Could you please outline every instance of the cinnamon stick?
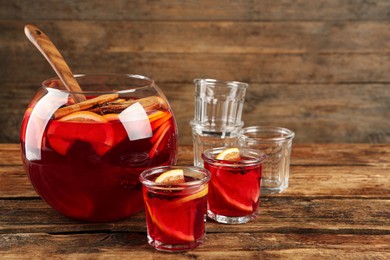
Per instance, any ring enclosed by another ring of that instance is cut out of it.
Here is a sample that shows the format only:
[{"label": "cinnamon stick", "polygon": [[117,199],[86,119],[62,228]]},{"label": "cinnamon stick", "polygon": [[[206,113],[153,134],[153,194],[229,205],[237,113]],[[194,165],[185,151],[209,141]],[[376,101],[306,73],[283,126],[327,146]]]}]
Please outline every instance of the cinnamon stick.
[{"label": "cinnamon stick", "polygon": [[77,111],[84,110],[91,108],[95,106],[103,104],[113,100],[117,99],[119,95],[117,94],[106,94],[91,99],[68,106],[58,109],[53,115],[55,119],[58,118],[62,117],[66,115]]},{"label": "cinnamon stick", "polygon": [[161,108],[166,109],[168,108],[166,102],[161,98],[156,96],[152,96],[144,98],[138,99],[132,100],[134,99],[124,101],[123,99],[118,99],[119,94],[105,94],[107,95],[102,95],[95,98],[71,105],[59,109],[53,114],[54,119],[60,118],[71,113],[83,110],[87,110],[102,115],[112,113],[119,113],[121,112],[133,104],[138,102],[144,107],[145,111],[150,111]]},{"label": "cinnamon stick", "polygon": [[166,109],[167,107],[166,103],[159,97],[155,96],[151,96],[149,97],[132,100],[128,100],[124,102],[110,102],[102,106],[95,107],[91,109],[88,110],[99,114],[118,113],[122,112],[124,110],[130,106],[136,103],[140,103],[146,111],[149,111],[162,108]]}]

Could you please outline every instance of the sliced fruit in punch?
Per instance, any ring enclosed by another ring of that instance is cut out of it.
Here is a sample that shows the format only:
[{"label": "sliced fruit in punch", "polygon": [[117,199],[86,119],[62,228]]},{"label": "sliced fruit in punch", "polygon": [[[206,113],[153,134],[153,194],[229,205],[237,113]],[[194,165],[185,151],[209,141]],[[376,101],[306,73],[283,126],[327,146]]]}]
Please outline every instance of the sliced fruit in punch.
[{"label": "sliced fruit in punch", "polygon": [[87,111],[78,111],[67,115],[60,118],[59,121],[69,121],[86,122],[90,121],[104,123],[108,121],[103,117],[93,112]]},{"label": "sliced fruit in punch", "polygon": [[184,173],[182,169],[173,169],[175,170],[170,170],[165,172],[158,177],[155,181],[157,183],[173,183],[171,184],[178,183],[184,183],[185,181],[184,177]]},{"label": "sliced fruit in punch", "polygon": [[103,117],[95,113],[88,111],[79,111],[67,115],[56,121],[50,122],[47,133],[48,140],[51,147],[60,154],[65,155],[75,140],[91,143],[98,155],[101,156],[109,150],[113,146],[114,140],[114,134],[112,128],[103,123],[108,122]]},{"label": "sliced fruit in punch", "polygon": [[193,241],[195,240],[194,233],[192,229],[188,230],[188,233],[181,231],[183,228],[179,226],[176,228],[171,225],[168,226],[164,223],[174,223],[174,219],[170,218],[169,214],[167,218],[162,219],[161,217],[157,219],[155,214],[153,214],[151,207],[147,201],[145,201],[145,204],[152,222],[164,233],[172,237],[182,241],[189,242]]},{"label": "sliced fruit in punch", "polygon": [[161,132],[161,134],[159,135],[157,140],[149,152],[149,157],[152,158],[165,147],[166,142],[169,141],[167,140],[169,139],[164,137],[168,134],[171,127],[171,126],[169,123]]},{"label": "sliced fruit in punch", "polygon": [[[241,199],[237,196],[233,196],[228,193],[232,191],[229,188],[225,187],[217,181],[215,181],[209,185],[213,185],[215,189],[214,190],[218,191],[219,195],[219,197],[223,199],[226,205],[228,205],[241,211],[247,212],[248,214],[252,212],[253,210],[253,204],[256,200],[258,197],[258,193],[254,196],[253,196],[251,202],[247,199]],[[226,193],[226,189],[230,191]]]},{"label": "sliced fruit in punch", "polygon": [[227,160],[236,161],[240,159],[240,155],[239,150],[238,148],[228,148],[224,150],[217,155],[216,159],[221,160]]}]

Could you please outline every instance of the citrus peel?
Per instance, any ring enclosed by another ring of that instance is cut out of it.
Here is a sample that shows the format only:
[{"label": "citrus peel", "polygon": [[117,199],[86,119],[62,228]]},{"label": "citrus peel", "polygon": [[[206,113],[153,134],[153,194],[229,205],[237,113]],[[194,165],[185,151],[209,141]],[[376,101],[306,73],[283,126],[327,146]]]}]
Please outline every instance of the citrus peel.
[{"label": "citrus peel", "polygon": [[240,159],[240,153],[238,148],[227,148],[218,154],[216,158],[218,160],[227,160],[236,161]]},{"label": "citrus peel", "polygon": [[170,170],[163,173],[154,181],[157,183],[181,183],[185,182],[184,175],[184,171],[181,169],[172,169],[174,170]]},{"label": "citrus peel", "polygon": [[110,114],[106,114],[102,116],[103,118],[110,122],[112,121],[116,121],[119,120],[118,114],[114,113],[108,113]]},{"label": "citrus peel", "polygon": [[[171,235],[171,236],[183,241],[190,242],[194,241],[195,239],[194,235],[193,233],[189,234],[187,234],[179,230],[176,230],[164,224],[164,222],[158,221],[155,215],[152,214],[151,206],[149,205],[148,201],[145,201],[145,203],[149,216],[154,224],[162,231],[167,234]],[[168,222],[172,222],[172,219],[171,221]]]},{"label": "citrus peel", "polygon": [[165,125],[158,137],[153,146],[149,152],[149,154],[148,154],[150,158],[154,158],[155,155],[159,153],[158,152],[164,148],[168,138],[165,138],[166,133],[167,134],[171,127],[170,124],[166,124],[168,125]]},{"label": "citrus peel", "polygon": [[206,196],[208,193],[208,187],[206,184],[206,186],[201,188],[201,190],[195,193],[188,196],[182,198],[176,201],[176,203],[180,204],[183,203],[196,199]]},{"label": "citrus peel", "polygon": [[[103,156],[106,152],[110,150],[114,144],[114,136],[115,138],[114,130],[110,127],[106,127],[105,123],[108,121],[102,116],[90,111],[78,111],[69,114],[51,122],[48,127],[47,135],[50,146],[61,155],[66,155],[68,151],[75,141],[81,141],[92,144],[91,145],[99,156]],[[72,127],[68,124],[75,124],[77,123],[86,125],[81,128],[79,126]]]},{"label": "citrus peel", "polygon": [[[215,187],[219,194],[220,198],[222,198],[225,202],[227,204],[239,210],[250,213],[253,211],[253,206],[252,202],[246,204],[237,200],[232,196],[227,193],[219,182],[214,182],[211,184]],[[256,194],[256,197],[252,198],[256,201],[257,197],[258,199],[258,194]]]},{"label": "citrus peel", "polygon": [[75,121],[79,122],[86,121],[91,122],[91,121],[95,122],[99,122],[104,123],[108,121],[103,117],[93,112],[89,111],[78,111],[69,114],[57,120],[62,122],[65,121]]}]

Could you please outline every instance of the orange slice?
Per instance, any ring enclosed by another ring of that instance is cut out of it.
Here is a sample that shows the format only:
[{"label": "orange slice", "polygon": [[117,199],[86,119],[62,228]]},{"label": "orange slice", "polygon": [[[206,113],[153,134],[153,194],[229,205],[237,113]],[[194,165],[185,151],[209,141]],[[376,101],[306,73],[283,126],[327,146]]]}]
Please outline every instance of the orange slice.
[{"label": "orange slice", "polygon": [[[151,207],[148,202],[149,201],[145,200],[145,205],[148,212],[149,216],[154,224],[162,231],[166,234],[170,235],[170,236],[183,241],[190,242],[194,241],[195,239],[193,232],[184,232],[179,229],[177,229],[171,224],[175,222],[174,221],[173,219],[168,219],[164,221],[161,219],[157,220],[156,216],[153,213]],[[164,223],[171,223],[170,227]]]},{"label": "orange slice", "polygon": [[101,124],[108,122],[104,117],[89,111],[78,111],[67,115],[57,120],[51,121],[48,127],[47,135],[50,146],[60,154],[66,155],[72,145],[77,140],[90,143],[98,155],[102,156],[113,147],[115,134],[112,128],[106,124]]},{"label": "orange slice", "polygon": [[156,142],[160,137],[163,132],[164,132],[165,128],[167,128],[170,123],[171,122],[166,121],[168,122],[166,122],[160,127],[158,129],[153,135],[152,139],[151,137],[151,142],[152,144],[156,143]]},{"label": "orange slice", "polygon": [[221,160],[229,160],[236,161],[240,159],[240,155],[239,150],[238,148],[227,148],[217,155],[216,159]]},{"label": "orange slice", "polygon": [[165,115],[166,112],[163,112],[159,110],[157,111],[152,113],[148,115],[149,121],[152,122],[157,120],[161,118]]},{"label": "orange slice", "polygon": [[192,200],[200,198],[207,195],[208,193],[208,187],[206,184],[206,186],[201,188],[201,190],[193,194],[182,198],[176,201],[177,204],[181,204]]},{"label": "orange slice", "polygon": [[103,117],[93,112],[87,111],[78,111],[73,113],[72,113],[65,116],[59,119],[59,121],[79,121],[77,122],[84,121],[90,122],[92,121],[96,122],[100,122],[104,123],[108,121]]},{"label": "orange slice", "polygon": [[155,155],[162,149],[163,149],[167,141],[168,137],[166,139],[165,137],[170,129],[171,128],[170,124],[167,124],[163,129],[161,132],[161,133],[153,146],[149,152],[149,158],[154,158]]},{"label": "orange slice", "polygon": [[246,203],[242,201],[238,201],[240,200],[229,194],[225,191],[226,187],[222,187],[222,186],[218,181],[214,181],[212,184],[217,192],[219,193],[219,197],[223,199],[227,205],[228,205],[244,212],[251,213],[253,210],[253,205],[252,201],[256,201],[259,195],[259,193],[253,194],[253,196],[251,196],[252,202],[247,199]]},{"label": "orange slice", "polygon": [[173,116],[170,113],[166,112],[164,112],[162,117],[159,118],[155,120],[151,120],[151,122],[150,120],[152,129],[154,131],[170,119]]},{"label": "orange slice", "polygon": [[160,183],[181,183],[185,182],[184,175],[184,173],[182,169],[173,169],[175,170],[170,170],[165,172],[158,177],[155,181],[155,182]]},{"label": "orange slice", "polygon": [[102,116],[103,118],[110,122],[112,121],[116,121],[119,120],[118,114],[110,113],[111,114],[106,114]]}]

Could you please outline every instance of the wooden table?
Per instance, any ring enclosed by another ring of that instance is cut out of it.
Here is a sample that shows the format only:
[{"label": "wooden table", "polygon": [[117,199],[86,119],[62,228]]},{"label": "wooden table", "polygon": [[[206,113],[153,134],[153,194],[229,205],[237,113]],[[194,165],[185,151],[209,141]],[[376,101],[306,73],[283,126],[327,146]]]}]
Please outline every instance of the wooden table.
[{"label": "wooden table", "polygon": [[[206,227],[207,234],[204,245],[192,251],[175,254],[175,258],[225,259],[236,258],[246,259],[255,258],[318,258],[359,259],[363,258],[390,259],[390,145],[350,144],[311,144],[293,146],[290,186],[286,192],[278,195],[262,196],[259,219],[243,225],[222,225],[208,220]],[[91,258],[104,257],[125,257],[133,259],[172,258],[172,254],[158,252],[147,244],[144,212],[123,221],[105,223],[84,223],[67,218],[57,213],[44,203],[36,194],[24,173],[21,163],[19,145],[15,144],[0,144],[0,258],[87,257]],[[192,148],[188,146],[180,147],[178,164],[190,165],[192,161]]]}]

